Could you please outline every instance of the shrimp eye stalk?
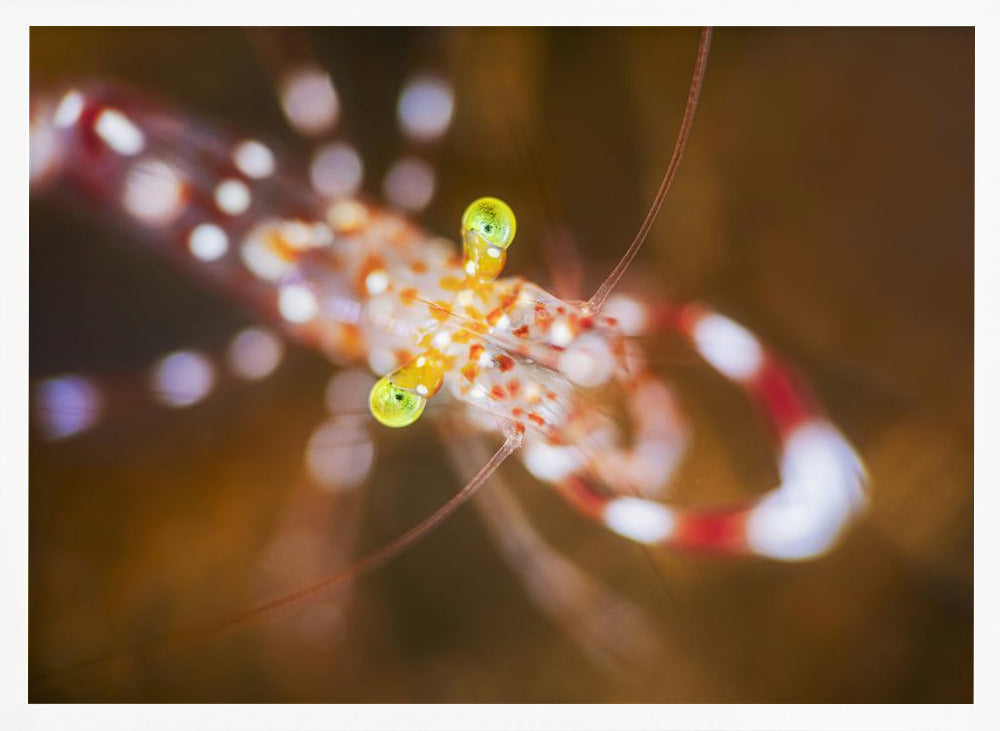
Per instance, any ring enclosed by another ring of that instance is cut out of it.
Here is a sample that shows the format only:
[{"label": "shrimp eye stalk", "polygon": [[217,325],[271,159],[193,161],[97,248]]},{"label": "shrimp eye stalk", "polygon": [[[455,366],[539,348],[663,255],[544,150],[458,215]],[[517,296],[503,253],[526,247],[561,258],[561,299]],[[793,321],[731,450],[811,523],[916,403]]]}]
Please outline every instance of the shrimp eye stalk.
[{"label": "shrimp eye stalk", "polygon": [[386,426],[396,428],[408,426],[416,421],[422,414],[428,400],[438,392],[443,384],[445,367],[439,352],[433,350],[429,350],[378,381],[371,390],[369,397],[370,410],[377,421]]},{"label": "shrimp eye stalk", "polygon": [[463,244],[464,267],[466,274],[480,282],[494,281],[502,271],[506,261],[506,252],[513,240],[516,232],[516,219],[510,207],[500,199],[489,197],[483,197],[472,202],[467,208],[462,216],[461,233]]}]

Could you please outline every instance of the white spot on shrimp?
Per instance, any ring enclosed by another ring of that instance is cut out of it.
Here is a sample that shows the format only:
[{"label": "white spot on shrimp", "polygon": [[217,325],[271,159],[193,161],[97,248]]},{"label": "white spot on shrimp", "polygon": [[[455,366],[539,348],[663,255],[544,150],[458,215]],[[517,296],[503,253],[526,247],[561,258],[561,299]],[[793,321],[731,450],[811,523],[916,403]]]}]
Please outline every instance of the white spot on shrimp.
[{"label": "white spot on shrimp", "polygon": [[559,482],[578,470],[580,466],[580,458],[576,448],[551,445],[540,441],[532,441],[525,445],[523,455],[523,462],[528,470],[538,479],[549,482]]},{"label": "white spot on shrimp", "polygon": [[397,107],[397,116],[401,129],[408,138],[423,142],[436,140],[446,132],[450,124],[454,109],[454,95],[449,85],[442,79],[431,76],[419,76],[408,82],[402,90]]},{"label": "white spot on shrimp", "polygon": [[50,124],[42,120],[32,120],[29,130],[29,181],[36,184],[54,172],[59,161],[59,149],[55,132]]},{"label": "white spot on shrimp", "polygon": [[233,161],[236,167],[245,175],[254,179],[263,179],[271,176],[274,172],[276,165],[274,154],[267,146],[256,140],[244,140],[236,145],[233,151]]},{"label": "white spot on shrimp", "polygon": [[318,313],[318,304],[312,291],[304,285],[298,284],[291,284],[281,287],[279,292],[278,305],[279,312],[289,322],[299,324],[308,322],[316,317]]},{"label": "white spot on shrimp", "polygon": [[331,198],[338,198],[350,196],[357,192],[363,178],[363,162],[355,150],[347,144],[338,142],[321,146],[313,157],[310,167],[310,179],[315,190],[322,195]]},{"label": "white spot on shrimp", "polygon": [[271,332],[257,327],[249,327],[238,333],[230,343],[227,354],[228,364],[232,372],[240,378],[247,380],[260,380],[274,372],[281,360],[284,350],[281,340]]},{"label": "white spot on shrimp", "polygon": [[729,378],[739,381],[744,381],[753,378],[759,370],[763,362],[763,353],[758,341],[750,332],[731,320],[721,315],[713,313],[702,316],[695,324],[693,330],[693,339],[700,354],[714,367]]},{"label": "white spot on shrimp", "polygon": [[433,168],[427,163],[415,157],[406,157],[397,161],[387,172],[383,182],[383,191],[388,201],[403,210],[416,213],[423,210],[433,198],[436,184]]},{"label": "white spot on shrimp", "polygon": [[126,156],[132,156],[141,152],[145,146],[145,137],[141,130],[126,116],[118,110],[113,108],[106,108],[99,113],[96,119],[94,127],[96,132],[114,151]]},{"label": "white spot on shrimp", "polygon": [[68,128],[77,123],[84,108],[84,97],[79,91],[74,89],[66,93],[60,101],[56,109],[53,120],[56,127],[61,128]]},{"label": "white spot on shrimp", "polygon": [[229,215],[235,216],[243,213],[249,208],[251,201],[251,193],[249,187],[241,181],[229,178],[219,183],[214,192],[214,199],[219,210]]},{"label": "white spot on shrimp", "polygon": [[153,367],[151,385],[154,397],[164,405],[177,408],[190,406],[202,400],[211,390],[214,385],[215,375],[211,362],[204,356],[194,351],[176,351],[164,357]]},{"label": "white spot on shrimp", "polygon": [[672,510],[661,504],[637,498],[626,497],[610,500],[604,509],[603,517],[606,524],[611,530],[629,539],[648,544],[659,543],[670,538],[674,531],[676,520]]},{"label": "white spot on shrimp", "polygon": [[552,344],[561,347],[566,347],[573,341],[573,332],[566,320],[563,318],[557,318],[553,324],[550,333],[550,339]]},{"label": "white spot on shrimp", "polygon": [[38,409],[36,414],[39,426],[45,437],[52,440],[65,438],[83,432],[95,424],[99,418],[103,407],[103,401],[97,388],[90,380],[74,375],[65,375],[42,381],[37,388]]},{"label": "white spot on shrimp", "polygon": [[641,303],[630,297],[622,295],[612,295],[607,301],[602,310],[604,316],[614,318],[623,334],[630,336],[635,336],[644,332],[647,325],[647,318],[646,309]]},{"label": "white spot on shrimp", "polygon": [[576,339],[559,357],[558,364],[560,372],[576,384],[589,388],[601,386],[611,378],[614,368],[614,361],[609,345],[604,338],[594,333],[585,333]]},{"label": "white spot on shrimp", "polygon": [[377,269],[370,272],[365,279],[365,287],[368,294],[373,296],[385,292],[389,284],[389,277],[387,273],[384,269]]},{"label": "white spot on shrimp", "polygon": [[749,514],[746,527],[746,542],[756,553],[788,560],[804,559],[823,553],[833,544],[846,522],[863,505],[862,483],[865,475],[859,460],[842,436],[825,421],[810,421],[796,428],[786,439],[780,468],[782,483],[780,487],[762,498]]},{"label": "white spot on shrimp", "polygon": [[182,182],[173,168],[160,160],[150,159],[135,164],[128,172],[124,183],[123,206],[129,213],[142,222],[150,225],[161,226],[168,224],[176,218],[182,209],[184,194]]},{"label": "white spot on shrimp", "polygon": [[229,245],[227,236],[223,229],[213,223],[202,223],[193,228],[188,237],[188,247],[193,256],[200,260],[209,262],[218,260],[227,253]]},{"label": "white spot on shrimp", "polygon": [[331,130],[337,122],[339,115],[339,100],[329,74],[315,67],[305,67],[292,72],[282,81],[280,92],[282,107],[290,124],[301,133],[312,136],[317,136]]}]

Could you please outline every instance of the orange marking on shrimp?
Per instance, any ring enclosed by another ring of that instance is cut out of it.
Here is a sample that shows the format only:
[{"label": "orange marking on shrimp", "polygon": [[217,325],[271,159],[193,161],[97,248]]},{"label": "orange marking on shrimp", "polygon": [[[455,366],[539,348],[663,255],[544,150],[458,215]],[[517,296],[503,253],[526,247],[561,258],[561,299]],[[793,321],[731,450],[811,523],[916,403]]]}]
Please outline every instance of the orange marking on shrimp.
[{"label": "orange marking on shrimp", "polygon": [[539,426],[544,426],[546,422],[543,417],[534,412],[528,413],[528,418]]},{"label": "orange marking on shrimp", "polygon": [[523,408],[519,407],[514,407],[511,412],[513,416],[518,417],[524,414]]},{"label": "orange marking on shrimp", "polygon": [[530,327],[527,325],[523,325],[511,331],[513,335],[520,338],[525,338],[529,335],[530,331]]},{"label": "orange marking on shrimp", "polygon": [[554,400],[557,398],[557,394],[555,392],[551,391],[547,391],[545,395],[547,399]]},{"label": "orange marking on shrimp", "polygon": [[440,322],[444,322],[452,316],[452,311],[451,306],[448,302],[441,300],[427,304],[430,315]]},{"label": "orange marking on shrimp", "polygon": [[440,287],[446,291],[457,292],[461,290],[464,286],[464,281],[456,277],[450,275],[441,278],[438,283]]},{"label": "orange marking on shrimp", "polygon": [[504,314],[504,310],[498,306],[490,311],[486,316],[486,320],[490,326],[495,326],[500,319]]},{"label": "orange marking on shrimp", "polygon": [[515,422],[515,428],[517,432],[522,434],[525,433],[526,429],[524,424],[523,423],[518,421],[519,422]]},{"label": "orange marking on shrimp", "polygon": [[426,263],[418,260],[411,263],[410,268],[414,273],[421,274],[426,273],[428,268]]},{"label": "orange marking on shrimp", "polygon": [[409,307],[413,305],[419,293],[417,289],[412,287],[408,287],[399,292],[399,298],[403,305]]},{"label": "orange marking on shrimp", "polygon": [[505,354],[498,354],[495,360],[501,372],[506,372],[512,370],[515,364],[514,360],[509,356]]},{"label": "orange marking on shrimp", "polygon": [[404,348],[401,348],[394,351],[394,353],[399,363],[408,363],[412,358],[410,351]]},{"label": "orange marking on shrimp", "polygon": [[502,400],[508,396],[501,386],[497,385],[493,385],[490,391],[490,397],[495,400]]},{"label": "orange marking on shrimp", "polygon": [[474,363],[468,363],[462,367],[460,372],[470,383],[475,381],[476,377],[478,374],[478,366]]},{"label": "orange marking on shrimp", "polygon": [[507,385],[509,393],[513,396],[516,396],[520,389],[520,382],[516,379],[511,379]]}]

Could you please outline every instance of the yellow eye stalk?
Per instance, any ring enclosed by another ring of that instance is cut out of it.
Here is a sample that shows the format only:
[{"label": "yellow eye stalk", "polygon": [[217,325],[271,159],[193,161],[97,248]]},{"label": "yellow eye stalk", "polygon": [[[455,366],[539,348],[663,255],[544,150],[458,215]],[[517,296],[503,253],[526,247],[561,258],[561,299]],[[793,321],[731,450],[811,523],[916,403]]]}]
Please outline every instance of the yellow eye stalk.
[{"label": "yellow eye stalk", "polygon": [[405,427],[415,422],[422,414],[428,400],[439,391],[443,383],[445,369],[440,353],[434,350],[430,350],[378,381],[370,392],[370,408],[374,417],[385,426],[396,428]]},{"label": "yellow eye stalk", "polygon": [[505,266],[506,252],[513,240],[516,232],[516,219],[510,207],[501,200],[491,197],[484,197],[475,201],[468,206],[463,215],[461,229],[463,244],[464,263],[466,274],[481,282],[494,281]]},{"label": "yellow eye stalk", "polygon": [[[371,390],[369,398],[371,413],[380,423],[388,427],[399,428],[412,424],[421,416],[428,400],[438,392],[443,385],[446,357],[440,352],[432,348],[378,381]],[[516,220],[512,210],[500,199],[485,197],[472,202],[462,216],[462,232],[465,274],[480,283],[490,282],[496,279],[504,267],[507,249],[512,242],[516,231]]]}]

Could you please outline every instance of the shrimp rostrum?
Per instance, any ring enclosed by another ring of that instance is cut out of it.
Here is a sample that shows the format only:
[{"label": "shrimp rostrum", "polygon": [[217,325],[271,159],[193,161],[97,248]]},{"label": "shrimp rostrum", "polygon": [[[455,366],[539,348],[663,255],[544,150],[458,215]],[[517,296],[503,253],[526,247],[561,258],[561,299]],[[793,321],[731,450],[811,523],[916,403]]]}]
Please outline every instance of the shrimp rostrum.
[{"label": "shrimp rostrum", "polygon": [[[313,166],[313,191],[295,182],[266,145],[186,123],[179,117],[118,87],[91,85],[32,99],[32,179],[37,188],[58,182],[123,212],[156,246],[217,286],[226,286],[289,337],[327,354],[335,363],[366,362],[378,378],[369,392],[370,414],[385,427],[400,429],[439,416],[429,403],[450,400],[449,428],[499,434],[504,444],[451,501],[411,531],[345,570],[291,595],[257,606],[250,615],[278,608],[373,569],[422,536],[485,484],[504,460],[515,455],[535,478],[551,487],[568,505],[607,530],[641,545],[788,560],[806,559],[828,551],[864,505],[865,473],[852,448],[789,367],[743,326],[701,304],[640,300],[614,291],[641,247],[677,171],[692,124],[707,61],[710,32],[702,36],[681,129],[664,179],[639,233],[602,286],[587,300],[563,299],[520,276],[503,276],[509,247],[533,235],[517,229],[515,213],[494,196],[475,199],[462,214],[457,245],[425,231],[395,212],[427,203],[404,198],[384,209],[341,188],[345,159],[328,149],[315,159],[342,165],[327,176]],[[702,507],[672,506],[664,497],[685,439],[670,388],[647,363],[642,339],[667,333],[678,336],[705,362],[738,387],[758,407],[773,436],[780,484],[756,500]],[[278,72],[285,112],[298,131],[314,137],[328,125],[321,99],[331,91],[322,74],[289,67]],[[42,393],[49,399],[81,400],[65,383]]]}]

